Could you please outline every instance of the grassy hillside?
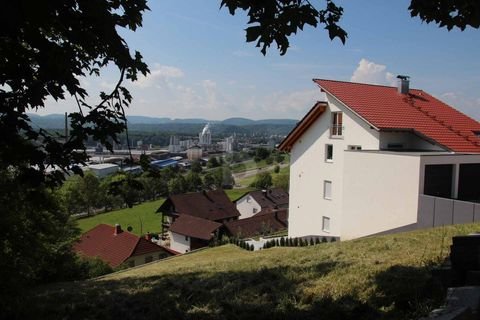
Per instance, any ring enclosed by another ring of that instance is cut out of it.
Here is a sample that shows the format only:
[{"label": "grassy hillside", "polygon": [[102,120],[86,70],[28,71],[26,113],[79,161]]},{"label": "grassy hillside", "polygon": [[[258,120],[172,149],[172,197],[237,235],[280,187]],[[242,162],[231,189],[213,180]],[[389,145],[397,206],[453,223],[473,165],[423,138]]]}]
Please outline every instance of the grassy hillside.
[{"label": "grassy hillside", "polygon": [[444,293],[431,278],[430,269],[448,255],[448,249],[453,235],[466,234],[480,229],[480,224],[440,228],[424,231],[385,236],[299,248],[273,248],[257,252],[249,252],[230,245],[209,249],[113,274],[101,279],[86,282],[58,284],[37,289],[29,300],[29,307],[22,311],[28,316],[33,315],[37,318],[108,319],[114,318],[131,319],[369,319],[394,319],[417,318],[441,302]]},{"label": "grassy hillside", "polygon": [[161,231],[161,215],[156,213],[155,212],[166,199],[159,199],[159,200],[147,202],[137,205],[132,208],[128,208],[99,214],[95,216],[90,217],[77,220],[79,228],[81,229],[82,233],[91,229],[101,223],[112,225],[117,223],[121,224],[122,228],[126,229],[128,225],[133,227],[132,233],[139,235],[144,234],[148,231],[152,233]]}]

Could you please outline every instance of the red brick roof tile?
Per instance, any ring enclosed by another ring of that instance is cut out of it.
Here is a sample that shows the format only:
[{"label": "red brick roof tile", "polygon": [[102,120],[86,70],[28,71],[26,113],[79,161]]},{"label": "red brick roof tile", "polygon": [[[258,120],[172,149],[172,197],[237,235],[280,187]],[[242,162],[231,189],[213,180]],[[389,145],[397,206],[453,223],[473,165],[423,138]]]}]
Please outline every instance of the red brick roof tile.
[{"label": "red brick roof tile", "polygon": [[234,218],[241,215],[222,189],[205,192],[201,192],[173,195],[168,198],[157,211],[169,214],[172,209],[178,215],[186,214],[204,219],[215,221],[220,221],[224,219]]},{"label": "red brick roof tile", "polygon": [[174,253],[143,238],[137,236],[129,232],[125,231],[115,234],[115,227],[104,224],[100,224],[83,234],[74,246],[75,251],[83,255],[90,257],[97,257],[107,262],[110,266],[115,267],[123,263],[130,257],[150,253],[161,252],[166,251],[172,254]]},{"label": "red brick roof tile", "polygon": [[412,130],[436,142],[449,150],[457,152],[465,152],[480,153],[480,138],[474,134],[480,132],[480,123],[421,90],[411,89],[408,94],[399,94],[396,87],[317,79],[313,80],[324,91],[332,95],[365,120],[380,130]]},{"label": "red brick roof tile", "polygon": [[185,214],[181,214],[172,224],[169,229],[169,231],[179,234],[195,238],[206,240],[210,240],[214,232],[222,226],[222,224],[212,221]]},{"label": "red brick roof tile", "polygon": [[237,220],[225,223],[225,226],[230,234],[234,236],[243,238],[261,235],[264,231],[274,232],[286,229],[288,222],[288,209],[272,210],[267,209],[262,211],[255,215],[249,218]]}]

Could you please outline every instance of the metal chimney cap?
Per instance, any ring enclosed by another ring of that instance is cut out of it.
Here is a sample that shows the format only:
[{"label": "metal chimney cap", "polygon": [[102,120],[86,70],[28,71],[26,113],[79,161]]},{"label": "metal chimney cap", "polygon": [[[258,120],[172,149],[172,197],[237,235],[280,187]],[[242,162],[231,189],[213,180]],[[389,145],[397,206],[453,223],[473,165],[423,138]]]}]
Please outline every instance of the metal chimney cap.
[{"label": "metal chimney cap", "polygon": [[409,80],[410,76],[402,75],[397,75],[397,78],[403,80]]}]

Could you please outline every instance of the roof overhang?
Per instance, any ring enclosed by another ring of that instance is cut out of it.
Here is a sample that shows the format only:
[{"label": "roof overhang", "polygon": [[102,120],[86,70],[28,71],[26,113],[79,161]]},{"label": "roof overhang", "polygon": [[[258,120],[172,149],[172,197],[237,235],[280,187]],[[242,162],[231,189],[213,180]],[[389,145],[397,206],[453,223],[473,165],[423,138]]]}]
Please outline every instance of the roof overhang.
[{"label": "roof overhang", "polygon": [[297,124],[294,128],[280,144],[278,148],[279,150],[289,152],[292,148],[295,143],[305,132],[325,111],[328,105],[328,103],[324,101],[318,101],[310,110]]},{"label": "roof overhang", "polygon": [[324,88],[317,80],[322,80],[320,79],[313,79],[313,80],[319,87],[321,91],[329,95],[339,102],[339,103],[366,123],[372,128],[378,131],[379,129],[378,127],[366,119],[350,107],[336,96],[329,91]]}]

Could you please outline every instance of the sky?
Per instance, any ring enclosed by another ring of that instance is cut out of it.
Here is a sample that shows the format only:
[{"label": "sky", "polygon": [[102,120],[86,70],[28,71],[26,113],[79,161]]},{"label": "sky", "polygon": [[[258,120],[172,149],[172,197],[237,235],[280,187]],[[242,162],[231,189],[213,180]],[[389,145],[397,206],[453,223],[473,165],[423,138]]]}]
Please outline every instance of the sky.
[{"label": "sky", "polygon": [[[338,39],[331,42],[322,26],[315,28],[307,27],[289,39],[291,46],[286,55],[281,57],[274,44],[264,57],[253,43],[245,42],[246,15],[240,11],[232,17],[226,8],[220,9],[220,0],[150,0],[148,4],[151,10],[145,13],[143,27],[134,32],[120,31],[131,49],[140,51],[151,72],[147,77],[140,77],[137,82],[125,84],[135,98],[126,115],[178,118],[203,118],[211,120],[220,120],[232,117],[244,117],[252,119],[301,119],[316,101],[325,99],[311,79],[318,78],[396,86],[396,75],[410,75],[412,88],[422,89],[476,119],[480,119],[480,30],[469,28],[464,31],[440,29],[436,25],[422,23],[419,18],[411,18],[408,10],[409,0],[387,1],[381,0],[359,1],[335,1],[345,9],[340,25],[349,33],[345,46]],[[81,82],[90,94],[90,102],[98,101],[98,91],[111,91],[120,74],[112,68],[106,68],[100,77],[81,78]],[[48,99],[41,114],[60,113],[76,110],[74,100],[57,102]],[[324,4],[324,0],[315,0],[318,9]]]}]

